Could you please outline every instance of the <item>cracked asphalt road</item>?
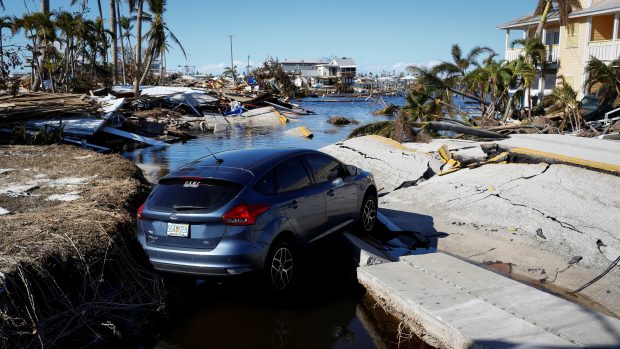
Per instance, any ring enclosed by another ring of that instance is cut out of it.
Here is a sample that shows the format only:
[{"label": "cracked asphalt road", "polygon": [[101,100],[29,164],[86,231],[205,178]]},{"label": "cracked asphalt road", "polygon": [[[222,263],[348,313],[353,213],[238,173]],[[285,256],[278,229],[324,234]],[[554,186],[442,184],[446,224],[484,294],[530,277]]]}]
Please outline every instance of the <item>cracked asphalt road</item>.
[{"label": "cracked asphalt road", "polygon": [[[478,262],[499,261],[514,264],[513,273],[570,290],[576,289],[606,269],[620,254],[620,177],[566,165],[532,164],[491,164],[472,169],[465,169],[443,176],[434,176],[424,181],[418,181],[428,169],[432,156],[426,152],[404,152],[374,138],[362,137],[343,142],[338,146],[332,146],[322,149],[343,161],[373,172],[378,185],[384,189],[379,205],[389,217],[404,230],[415,230],[430,234],[445,232],[449,236],[439,239],[438,249]],[[620,317],[620,267],[616,267],[611,273],[582,293]],[[414,185],[395,190],[408,181]],[[576,264],[569,264],[576,257],[583,257]],[[540,237],[539,231],[544,232],[544,239]]]}]

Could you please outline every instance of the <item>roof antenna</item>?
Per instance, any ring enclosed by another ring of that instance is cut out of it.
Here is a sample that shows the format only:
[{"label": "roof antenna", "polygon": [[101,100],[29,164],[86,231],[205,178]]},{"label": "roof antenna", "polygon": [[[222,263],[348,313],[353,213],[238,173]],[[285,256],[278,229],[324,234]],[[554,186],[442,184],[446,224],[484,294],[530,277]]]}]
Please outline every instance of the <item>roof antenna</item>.
[{"label": "roof antenna", "polygon": [[217,157],[216,157],[215,153],[214,153],[210,150],[208,146],[205,145],[205,146],[209,152],[212,157],[216,160],[216,162],[218,165],[223,163],[224,161],[224,160]]}]

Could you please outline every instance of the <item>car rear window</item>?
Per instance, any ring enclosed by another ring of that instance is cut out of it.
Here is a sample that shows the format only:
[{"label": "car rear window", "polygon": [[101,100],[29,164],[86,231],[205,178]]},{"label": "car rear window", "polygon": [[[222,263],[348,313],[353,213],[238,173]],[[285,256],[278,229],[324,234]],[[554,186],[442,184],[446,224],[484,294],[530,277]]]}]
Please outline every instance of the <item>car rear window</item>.
[{"label": "car rear window", "polygon": [[183,212],[188,211],[211,212],[220,208],[235,197],[242,189],[241,185],[229,181],[215,180],[208,180],[166,179],[161,181],[150,197],[147,205],[149,209],[160,211],[170,211]]}]

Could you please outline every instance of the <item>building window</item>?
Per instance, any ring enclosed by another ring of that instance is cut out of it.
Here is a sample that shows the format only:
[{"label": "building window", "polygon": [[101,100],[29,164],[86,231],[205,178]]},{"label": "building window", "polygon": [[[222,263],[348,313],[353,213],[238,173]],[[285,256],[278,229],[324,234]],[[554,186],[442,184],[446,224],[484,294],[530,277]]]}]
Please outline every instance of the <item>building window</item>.
[{"label": "building window", "polygon": [[556,74],[545,74],[544,79],[545,89],[553,89],[556,85],[556,78],[557,80]]},{"label": "building window", "polygon": [[548,31],[546,32],[545,45],[551,46],[555,45],[559,45],[560,39],[560,32],[558,31]]}]

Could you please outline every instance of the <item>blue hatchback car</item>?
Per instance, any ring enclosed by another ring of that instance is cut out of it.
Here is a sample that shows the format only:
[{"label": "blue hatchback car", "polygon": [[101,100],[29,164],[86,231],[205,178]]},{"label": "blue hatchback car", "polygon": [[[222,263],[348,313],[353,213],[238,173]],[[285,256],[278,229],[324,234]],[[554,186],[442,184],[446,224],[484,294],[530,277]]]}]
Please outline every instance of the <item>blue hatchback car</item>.
[{"label": "blue hatchback car", "polygon": [[377,191],[372,175],[353,166],[347,166],[334,158],[319,151],[299,149],[251,149],[221,152],[194,161],[176,170],[162,179],[139,210],[137,217],[138,237],[154,268],[161,271],[197,275],[235,275],[261,270],[270,284],[276,290],[287,290],[293,279],[299,251],[322,238],[356,225],[361,232],[368,233],[374,229],[377,215]]}]

